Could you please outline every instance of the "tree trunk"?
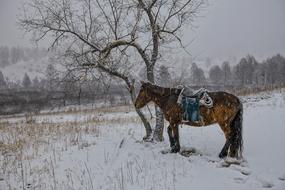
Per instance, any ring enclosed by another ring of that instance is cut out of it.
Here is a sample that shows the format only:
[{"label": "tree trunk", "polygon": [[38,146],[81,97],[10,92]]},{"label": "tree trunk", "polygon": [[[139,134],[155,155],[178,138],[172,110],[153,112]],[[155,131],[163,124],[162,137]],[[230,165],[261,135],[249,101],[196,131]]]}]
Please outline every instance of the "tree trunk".
[{"label": "tree trunk", "polygon": [[[153,136],[153,140],[158,141],[163,141],[163,137],[164,121],[164,117],[162,111],[158,108],[160,107],[155,106],[156,122],[154,131]],[[150,82],[154,83],[154,66],[152,65],[148,65],[147,68],[147,78]]]},{"label": "tree trunk", "polygon": [[164,140],[163,135],[164,122],[164,118],[163,113],[159,107],[155,106],[156,118],[156,123],[153,135],[153,140],[158,141],[162,141]]}]

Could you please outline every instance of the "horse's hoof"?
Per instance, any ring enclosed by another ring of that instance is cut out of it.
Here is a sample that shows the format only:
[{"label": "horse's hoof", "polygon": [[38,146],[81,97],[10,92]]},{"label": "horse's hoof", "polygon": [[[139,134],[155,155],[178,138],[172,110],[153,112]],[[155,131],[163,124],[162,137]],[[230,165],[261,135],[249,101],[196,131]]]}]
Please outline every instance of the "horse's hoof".
[{"label": "horse's hoof", "polygon": [[170,153],[176,153],[180,152],[180,148],[172,148],[170,151]]},{"label": "horse's hoof", "polygon": [[223,158],[227,157],[227,153],[226,152],[222,152],[219,154],[219,158],[223,159]]},{"label": "horse's hoof", "polygon": [[143,139],[144,142],[153,142],[153,140],[151,136],[144,136]]},{"label": "horse's hoof", "polygon": [[162,150],[161,153],[163,154],[167,154],[171,152],[169,149],[165,149],[167,150]]}]

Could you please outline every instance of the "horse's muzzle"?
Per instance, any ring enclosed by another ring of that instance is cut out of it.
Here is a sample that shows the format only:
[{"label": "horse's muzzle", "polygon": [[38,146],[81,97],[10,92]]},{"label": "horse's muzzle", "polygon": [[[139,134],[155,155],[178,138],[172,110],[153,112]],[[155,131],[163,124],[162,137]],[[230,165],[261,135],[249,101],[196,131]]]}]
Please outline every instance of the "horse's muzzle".
[{"label": "horse's muzzle", "polygon": [[134,105],[136,109],[140,109],[144,106],[141,105],[137,102],[136,101]]},{"label": "horse's muzzle", "polygon": [[134,104],[134,107],[137,109],[139,109],[136,101]]}]

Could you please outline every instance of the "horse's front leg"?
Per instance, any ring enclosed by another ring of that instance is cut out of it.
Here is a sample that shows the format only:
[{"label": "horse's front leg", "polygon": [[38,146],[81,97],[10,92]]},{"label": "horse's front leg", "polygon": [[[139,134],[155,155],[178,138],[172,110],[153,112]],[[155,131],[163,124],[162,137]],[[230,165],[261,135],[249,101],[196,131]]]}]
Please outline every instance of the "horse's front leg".
[{"label": "horse's front leg", "polygon": [[179,132],[178,125],[171,125],[172,132],[173,134],[174,144],[175,145],[171,146],[171,153],[176,153],[180,151],[180,147],[179,136]]},{"label": "horse's front leg", "polygon": [[168,134],[169,138],[170,145],[171,149],[175,144],[175,141],[173,135],[172,128],[170,124],[167,129]]}]

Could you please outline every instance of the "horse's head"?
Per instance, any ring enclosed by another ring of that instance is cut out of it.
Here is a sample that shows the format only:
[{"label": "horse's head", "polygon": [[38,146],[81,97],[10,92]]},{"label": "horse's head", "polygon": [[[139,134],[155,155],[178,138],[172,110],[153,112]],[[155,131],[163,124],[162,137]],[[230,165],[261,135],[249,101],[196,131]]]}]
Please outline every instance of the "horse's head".
[{"label": "horse's head", "polygon": [[139,109],[143,107],[148,103],[151,101],[151,97],[149,93],[147,92],[149,92],[148,87],[148,83],[142,82],[141,83],[141,87],[138,95],[135,101],[135,106],[138,110]]}]

